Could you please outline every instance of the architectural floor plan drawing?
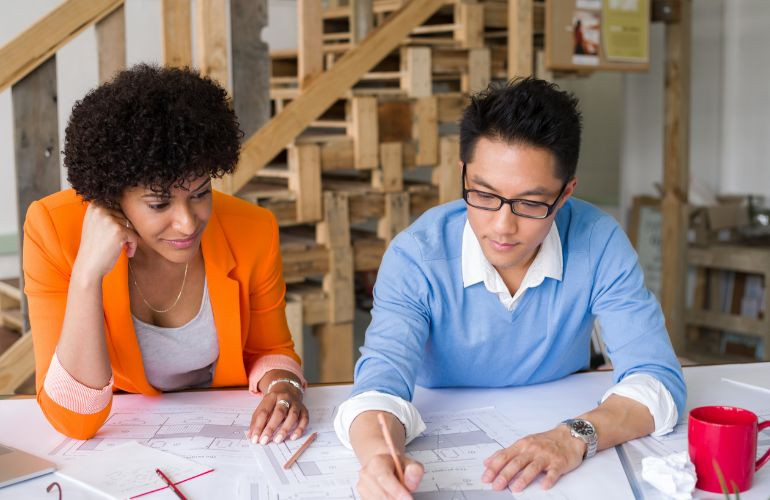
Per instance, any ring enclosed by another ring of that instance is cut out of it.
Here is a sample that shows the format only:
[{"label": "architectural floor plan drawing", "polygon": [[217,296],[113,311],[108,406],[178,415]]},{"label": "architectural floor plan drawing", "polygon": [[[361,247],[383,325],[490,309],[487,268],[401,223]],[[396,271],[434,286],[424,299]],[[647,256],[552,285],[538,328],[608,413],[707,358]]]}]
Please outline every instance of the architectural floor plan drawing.
[{"label": "architectural floor plan drawing", "polygon": [[[511,492],[494,492],[479,480],[483,472],[483,460],[496,451],[511,444],[520,436],[505,417],[492,408],[451,414],[438,414],[425,417],[427,430],[407,446],[407,455],[424,464],[426,472],[415,499],[432,500],[510,498]],[[356,498],[354,491],[360,468],[353,452],[342,446],[331,428],[331,423],[317,422],[318,438],[288,471],[281,467],[301,444],[302,440],[264,446],[251,446],[270,484],[253,485],[250,496],[251,500],[347,499]]]},{"label": "architectural floor plan drawing", "polygon": [[[119,409],[110,415],[96,436],[85,441],[64,438],[49,454],[53,456],[75,457],[112,448],[130,441],[135,441],[157,449],[169,452],[212,466],[253,464],[254,459],[245,435],[249,425],[254,408],[223,407],[213,405],[193,407],[167,407],[155,409],[140,407]],[[329,420],[334,408],[314,408],[310,419]]]}]

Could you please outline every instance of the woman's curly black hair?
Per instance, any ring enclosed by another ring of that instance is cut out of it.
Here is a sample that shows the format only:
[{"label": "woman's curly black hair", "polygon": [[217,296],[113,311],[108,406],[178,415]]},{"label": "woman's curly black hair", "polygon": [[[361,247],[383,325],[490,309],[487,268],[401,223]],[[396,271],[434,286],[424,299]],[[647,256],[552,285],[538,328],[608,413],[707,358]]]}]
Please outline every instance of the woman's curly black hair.
[{"label": "woman's curly black hair", "polygon": [[166,68],[142,63],[121,72],[112,80],[91,91],[74,106],[65,134],[64,161],[69,182],[84,200],[100,202],[108,206],[115,206],[126,188],[145,186],[157,193],[167,195],[173,186],[183,181],[205,176],[220,177],[234,170],[238,160],[242,133],[225,90],[208,78],[191,69]]}]

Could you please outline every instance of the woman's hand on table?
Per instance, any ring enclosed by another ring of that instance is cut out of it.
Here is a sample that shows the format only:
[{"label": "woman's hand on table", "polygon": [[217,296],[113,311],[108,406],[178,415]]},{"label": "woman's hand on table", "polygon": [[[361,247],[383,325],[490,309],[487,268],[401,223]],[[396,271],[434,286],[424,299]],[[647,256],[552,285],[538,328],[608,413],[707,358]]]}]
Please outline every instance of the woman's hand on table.
[{"label": "woman's hand on table", "polygon": [[251,423],[247,436],[255,444],[259,443],[264,445],[270,442],[281,443],[288,437],[293,440],[297,439],[303,435],[309,422],[308,412],[302,401],[302,392],[288,382],[278,382],[263,397],[252,416]]}]

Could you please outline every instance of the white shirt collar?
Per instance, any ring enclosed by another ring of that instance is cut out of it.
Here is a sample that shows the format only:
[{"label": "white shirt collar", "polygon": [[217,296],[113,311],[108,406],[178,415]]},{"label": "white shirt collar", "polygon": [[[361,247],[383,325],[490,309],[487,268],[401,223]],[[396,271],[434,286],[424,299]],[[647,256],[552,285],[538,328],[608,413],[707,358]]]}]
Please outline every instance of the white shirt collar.
[{"label": "white shirt collar", "polygon": [[463,231],[461,262],[464,287],[468,287],[480,282],[484,283],[486,289],[492,293],[496,294],[501,302],[508,310],[512,310],[527,289],[539,286],[547,277],[561,281],[563,272],[562,247],[556,223],[553,223],[536,256],[527,271],[519,288],[512,297],[497,270],[491,265],[483,253],[479,242],[467,219]]}]

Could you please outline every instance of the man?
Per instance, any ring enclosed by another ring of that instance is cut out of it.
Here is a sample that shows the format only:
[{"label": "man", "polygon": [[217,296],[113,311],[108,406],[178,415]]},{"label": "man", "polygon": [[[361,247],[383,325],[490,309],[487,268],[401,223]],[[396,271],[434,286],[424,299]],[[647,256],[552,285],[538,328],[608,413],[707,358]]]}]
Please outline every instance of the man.
[{"label": "man", "polygon": [[[609,389],[596,409],[565,422],[553,422],[550,430],[524,438],[486,459],[483,480],[499,491],[509,486],[519,492],[543,472],[542,486],[549,489],[559,478],[598,451],[650,433],[665,434],[672,429],[684,407],[686,388],[668,337],[658,302],[645,287],[637,257],[622,229],[611,217],[587,203],[573,199],[581,133],[581,118],[575,98],[544,81],[527,77],[474,96],[461,121],[461,166],[464,199],[433,208],[395,238],[384,256],[376,285],[372,318],[356,369],[353,396],[340,406],[334,426],[342,442],[352,447],[362,465],[358,487],[363,498],[406,498],[417,488],[423,473],[422,465],[403,456],[405,444],[425,429],[418,412],[410,402],[415,383],[428,387],[501,387],[549,382],[588,367],[590,333],[597,318],[614,367],[615,385]],[[405,465],[405,486],[396,479],[394,464],[377,423],[377,414],[383,414]]]}]

